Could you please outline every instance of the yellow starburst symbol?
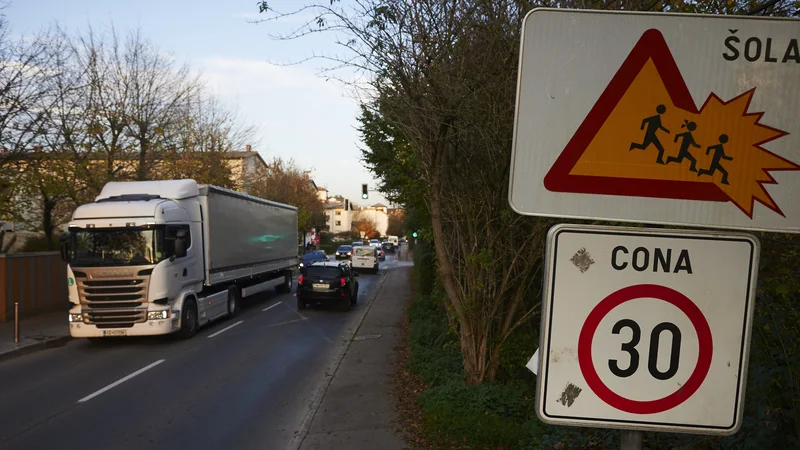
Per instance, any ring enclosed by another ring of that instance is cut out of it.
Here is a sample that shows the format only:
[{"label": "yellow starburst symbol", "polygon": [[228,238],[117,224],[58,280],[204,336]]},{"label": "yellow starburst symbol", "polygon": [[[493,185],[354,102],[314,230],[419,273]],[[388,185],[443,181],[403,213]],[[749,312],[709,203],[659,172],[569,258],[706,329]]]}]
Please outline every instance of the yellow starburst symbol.
[{"label": "yellow starburst symbol", "polygon": [[780,208],[765,189],[763,184],[777,184],[769,171],[800,170],[800,166],[765,149],[764,144],[789,134],[760,122],[764,112],[749,112],[750,103],[757,94],[755,88],[725,101],[712,92],[698,109],[660,32],[653,29],[646,31],[545,177],[545,187],[552,191],[618,195],[703,201],[730,201],[752,219],[755,200],[783,216]]}]

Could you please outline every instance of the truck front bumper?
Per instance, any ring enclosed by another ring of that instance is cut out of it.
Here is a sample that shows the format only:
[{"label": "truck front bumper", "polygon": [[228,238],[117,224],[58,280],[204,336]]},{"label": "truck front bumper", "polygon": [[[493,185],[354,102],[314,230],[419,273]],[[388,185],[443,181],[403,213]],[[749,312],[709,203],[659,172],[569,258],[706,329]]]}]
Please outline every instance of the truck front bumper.
[{"label": "truck front bumper", "polygon": [[141,323],[137,323],[130,327],[122,328],[98,328],[96,325],[77,322],[70,323],[70,335],[74,338],[105,337],[120,336],[137,336],[160,335],[169,334],[179,330],[178,317],[173,317],[168,319],[151,320]]}]

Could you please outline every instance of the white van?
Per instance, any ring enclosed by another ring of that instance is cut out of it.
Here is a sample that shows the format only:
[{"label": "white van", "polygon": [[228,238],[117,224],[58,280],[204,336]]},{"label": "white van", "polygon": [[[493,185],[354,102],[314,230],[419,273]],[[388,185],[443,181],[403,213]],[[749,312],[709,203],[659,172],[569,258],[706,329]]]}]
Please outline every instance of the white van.
[{"label": "white van", "polygon": [[353,270],[364,269],[370,269],[373,273],[377,273],[379,268],[378,255],[378,248],[371,246],[363,246],[359,247],[352,247],[353,253],[351,261],[351,266]]}]

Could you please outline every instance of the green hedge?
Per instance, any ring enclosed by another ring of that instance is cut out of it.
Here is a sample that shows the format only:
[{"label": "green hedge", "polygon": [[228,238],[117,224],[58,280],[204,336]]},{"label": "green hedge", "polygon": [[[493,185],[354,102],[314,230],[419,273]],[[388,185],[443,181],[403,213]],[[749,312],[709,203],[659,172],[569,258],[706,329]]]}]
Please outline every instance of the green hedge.
[{"label": "green hedge", "polygon": [[479,386],[466,386],[461,356],[455,336],[448,331],[447,320],[440,302],[429,296],[418,296],[408,309],[411,354],[408,361],[408,368],[418,375],[427,387],[417,399],[422,411],[425,433],[432,442],[443,442],[442,448],[449,448],[451,440],[475,448],[502,446],[506,449],[519,448],[542,432],[541,424],[535,419],[532,398],[526,396],[524,391],[507,384],[486,384]]},{"label": "green hedge", "polygon": [[[408,309],[411,352],[407,366],[422,379],[427,388],[417,397],[423,413],[424,433],[434,442],[443,442],[443,448],[448,448],[453,441],[472,448],[537,449],[614,449],[619,447],[619,431],[550,426],[539,422],[534,410],[535,378],[524,366],[537,344],[537,325],[533,323],[518,329],[510,338],[503,350],[500,375],[498,383],[475,386],[466,386],[456,335],[449,330],[442,303],[429,296],[418,296]],[[800,300],[797,295],[777,296],[762,292],[757,298],[743,427],[736,435],[723,438],[663,433],[649,433],[645,435],[645,449],[777,449],[800,448],[798,436],[798,375],[800,371],[800,316],[797,306]]]},{"label": "green hedge", "polygon": [[[538,421],[534,408],[536,377],[524,366],[538,345],[538,319],[519,327],[510,337],[502,350],[500,371],[497,383],[478,386],[466,386],[457,337],[449,328],[441,299],[441,290],[437,283],[435,256],[432,246],[420,241],[414,254],[415,263],[414,280],[418,295],[409,308],[411,354],[408,361],[409,369],[419,375],[427,387],[418,398],[423,414],[423,430],[428,438],[449,448],[452,441],[471,448],[538,449],[619,449],[619,431],[611,430],[549,426]],[[800,253],[799,236],[774,236],[763,236],[759,288],[755,308],[743,426],[735,436],[717,437],[661,433],[646,433],[645,448],[652,450],[693,449],[779,449],[800,448]]]}]

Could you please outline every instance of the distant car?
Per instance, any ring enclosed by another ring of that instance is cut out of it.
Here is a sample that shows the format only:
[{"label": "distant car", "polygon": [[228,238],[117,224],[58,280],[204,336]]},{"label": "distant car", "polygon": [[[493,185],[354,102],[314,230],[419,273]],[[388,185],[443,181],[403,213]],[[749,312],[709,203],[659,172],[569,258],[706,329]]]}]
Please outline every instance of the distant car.
[{"label": "distant car", "polygon": [[364,245],[363,242],[359,241],[354,241],[351,245],[351,247],[363,246]]},{"label": "distant car", "polygon": [[396,251],[396,247],[394,243],[390,241],[386,241],[382,243],[382,247],[384,251],[388,252],[393,253]]},{"label": "distant car", "polygon": [[382,247],[378,246],[380,247],[376,247],[379,261],[385,261],[385,252]]},{"label": "distant car", "polygon": [[344,259],[347,260],[351,259],[352,255],[352,249],[353,249],[351,245],[341,245],[336,251],[335,255],[335,259],[338,260]]},{"label": "distant car", "polygon": [[358,293],[358,283],[355,278],[359,275],[355,273],[347,262],[331,261],[317,263],[306,268],[306,272],[298,278],[298,283],[296,293],[297,305],[298,309],[305,309],[307,305],[314,303],[324,303],[335,304],[346,310],[357,303]]},{"label": "distant car", "polygon": [[372,239],[369,241],[369,245],[375,247],[380,247],[381,245],[381,244],[380,240],[376,239]]},{"label": "distant car", "polygon": [[324,251],[320,250],[316,250],[307,253],[303,255],[301,261],[299,265],[302,270],[307,267],[315,263],[326,261],[328,261],[328,256]]}]

